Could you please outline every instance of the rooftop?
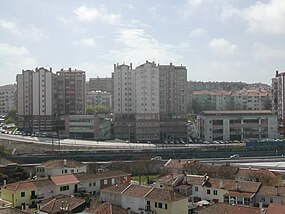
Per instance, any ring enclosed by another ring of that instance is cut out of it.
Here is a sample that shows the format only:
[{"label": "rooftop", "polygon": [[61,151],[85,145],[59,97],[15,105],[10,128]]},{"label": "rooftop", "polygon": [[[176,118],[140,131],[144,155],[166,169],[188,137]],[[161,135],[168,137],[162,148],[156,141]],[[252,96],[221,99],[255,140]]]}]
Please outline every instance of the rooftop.
[{"label": "rooftop", "polygon": [[52,176],[51,179],[55,184],[59,186],[60,185],[75,184],[79,183],[79,181],[75,176],[74,174],[65,174],[67,175]]},{"label": "rooftop", "polygon": [[77,161],[71,160],[51,160],[47,161],[36,167],[53,168],[77,168],[85,166],[86,165],[82,163]]},{"label": "rooftop", "polygon": [[199,214],[259,214],[261,213],[260,208],[254,207],[245,206],[239,205],[233,205],[222,203],[217,203],[200,209],[198,211]]},{"label": "rooftop", "polygon": [[166,201],[171,202],[181,200],[189,197],[182,195],[170,190],[164,189],[155,188],[145,197],[148,199],[159,201]]},{"label": "rooftop", "polygon": [[285,214],[285,205],[277,204],[269,204],[269,207],[267,209],[266,214]]},{"label": "rooftop", "polygon": [[152,187],[149,186],[145,186],[132,184],[128,187],[128,189],[123,192],[123,195],[131,196],[136,197],[145,197],[147,193],[149,193],[151,191]]}]

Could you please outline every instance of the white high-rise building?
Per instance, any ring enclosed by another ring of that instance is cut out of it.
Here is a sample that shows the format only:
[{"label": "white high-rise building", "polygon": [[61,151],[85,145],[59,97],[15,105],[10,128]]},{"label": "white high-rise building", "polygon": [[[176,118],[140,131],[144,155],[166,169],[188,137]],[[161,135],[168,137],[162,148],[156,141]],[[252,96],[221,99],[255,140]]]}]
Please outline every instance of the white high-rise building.
[{"label": "white high-rise building", "polygon": [[0,86],[0,114],[4,115],[8,113],[10,111],[16,107],[15,100],[17,99],[15,99],[17,87],[15,84],[10,84],[8,85]]},{"label": "white high-rise building", "polygon": [[153,62],[147,62],[133,69],[131,65],[114,65],[114,102],[115,124],[114,131],[115,137],[140,141],[157,141],[162,140],[162,136],[167,137],[168,135],[174,138],[186,138],[186,109],[187,71],[185,66],[162,65],[158,65]]},{"label": "white high-rise building", "polygon": [[53,122],[53,91],[52,87],[53,77],[52,69],[48,70],[44,68],[36,68],[35,72],[31,70],[23,70],[22,73],[17,75],[17,102],[18,124],[18,129],[28,132],[43,131],[52,131],[53,127],[52,120]]}]

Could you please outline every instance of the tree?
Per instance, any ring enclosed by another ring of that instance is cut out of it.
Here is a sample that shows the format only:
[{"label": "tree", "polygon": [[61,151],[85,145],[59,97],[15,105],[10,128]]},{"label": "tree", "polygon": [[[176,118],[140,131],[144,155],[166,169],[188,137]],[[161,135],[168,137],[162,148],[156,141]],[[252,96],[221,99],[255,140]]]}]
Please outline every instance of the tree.
[{"label": "tree", "polygon": [[11,109],[5,117],[5,123],[7,124],[16,123],[17,121],[17,113],[16,109],[12,109],[12,111]]},{"label": "tree", "polygon": [[269,110],[272,108],[272,103],[269,97],[266,97],[266,99],[264,99],[263,104],[264,109]]},{"label": "tree", "polygon": [[17,167],[11,174],[11,176],[9,176],[9,181],[15,182],[28,179],[29,175],[28,174],[23,168],[19,167]]},{"label": "tree", "polygon": [[109,106],[98,105],[95,105],[91,106],[87,106],[86,110],[87,114],[94,114],[98,112],[99,113],[107,113],[111,112],[111,107]]}]

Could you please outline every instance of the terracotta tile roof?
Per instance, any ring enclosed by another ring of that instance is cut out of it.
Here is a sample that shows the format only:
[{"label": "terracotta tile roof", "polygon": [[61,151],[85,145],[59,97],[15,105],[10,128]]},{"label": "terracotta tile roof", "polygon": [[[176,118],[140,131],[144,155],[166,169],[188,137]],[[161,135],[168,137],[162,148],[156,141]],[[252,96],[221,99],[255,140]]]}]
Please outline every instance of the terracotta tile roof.
[{"label": "terracotta tile roof", "polygon": [[29,213],[15,208],[10,207],[8,208],[1,208],[0,210],[0,214],[25,214]]},{"label": "terracotta tile roof", "polygon": [[183,169],[184,165],[188,163],[189,163],[193,162],[189,160],[183,160],[171,159],[169,160],[168,160],[166,164],[164,166],[168,168],[172,168]]},{"label": "terracotta tile roof", "polygon": [[147,194],[146,199],[149,199],[159,201],[166,201],[171,202],[181,200],[187,198],[189,198],[188,197],[177,193],[173,191],[164,189],[154,188],[155,189],[151,190],[149,194]]},{"label": "terracotta tile roof", "polygon": [[[56,213],[60,213],[61,212],[61,208],[62,206],[67,207],[67,211],[71,212],[73,210],[81,205],[85,203],[85,199],[68,196],[62,195],[59,195],[52,197],[49,199],[44,200],[40,205],[40,210],[46,212],[50,214]],[[63,202],[65,203],[62,203]]]},{"label": "terracotta tile roof", "polygon": [[269,204],[269,207],[267,209],[266,214],[285,214],[285,205],[277,204]]},{"label": "terracotta tile roof", "polygon": [[89,173],[78,173],[73,175],[78,179],[78,180],[83,181],[95,179],[108,178],[118,177],[127,176],[131,176],[131,174],[120,170],[116,170],[114,171],[110,171],[100,172],[95,174]]},{"label": "terracotta tile roof", "polygon": [[251,198],[255,195],[254,193],[244,192],[230,191],[226,193],[225,192],[224,196],[233,196],[238,197]]},{"label": "terracotta tile roof", "polygon": [[200,214],[259,214],[261,213],[260,208],[254,207],[245,206],[239,205],[233,205],[222,203],[218,203],[205,207],[201,208],[198,210],[196,211]]},{"label": "terracotta tile roof", "polygon": [[237,172],[237,176],[246,176],[253,175],[260,176],[264,177],[265,176],[269,178],[273,178],[280,177],[283,176],[277,172],[274,172],[270,170],[262,168],[261,169],[247,168],[240,168]]},{"label": "terracotta tile roof", "polygon": [[178,185],[180,186],[176,186],[175,189],[187,190],[188,189],[192,187],[192,185]]},{"label": "terracotta tile roof", "polygon": [[102,192],[106,192],[116,194],[122,194],[127,188],[131,186],[131,184],[115,184],[117,185],[113,185],[109,187],[105,188],[99,191]]},{"label": "terracotta tile roof", "polygon": [[281,186],[277,187],[273,186],[261,186],[260,190],[258,192],[259,195],[264,196],[281,196],[285,197],[285,186]]},{"label": "terracotta tile roof", "polygon": [[2,187],[5,188],[6,188],[6,189],[14,191],[19,190],[29,189],[33,190],[31,189],[36,189],[36,187],[31,180],[26,180],[28,181],[21,181],[13,183],[7,184],[6,187]]},{"label": "terracotta tile roof", "polygon": [[53,181],[51,179],[47,178],[42,178],[44,179],[40,179],[34,180],[32,181],[34,185],[38,188],[49,186],[50,186],[54,185]]},{"label": "terracotta tile roof", "polygon": [[74,184],[79,183],[79,180],[73,175],[75,174],[65,174],[67,175],[51,176],[51,180],[57,185],[63,185]]},{"label": "terracotta tile roof", "polygon": [[205,182],[205,177],[203,176],[191,175],[187,175],[187,180],[188,184],[197,185],[202,185],[202,184],[208,187],[219,189],[224,189],[234,191],[239,190],[239,192],[243,192],[256,193],[259,189],[261,185],[261,183],[259,182],[245,181],[239,181],[224,179],[212,178],[208,178],[208,181]]},{"label": "terracotta tile roof", "polygon": [[171,185],[178,177],[183,176],[185,175],[181,173],[171,173],[169,174],[168,174],[157,179],[156,182],[162,183],[163,184],[167,184]]},{"label": "terracotta tile roof", "polygon": [[[38,167],[53,168],[76,168],[81,167],[86,165],[82,163],[77,161],[71,160],[50,160],[48,161],[47,161],[38,166]],[[63,163],[66,162],[66,165]]]},{"label": "terracotta tile roof", "polygon": [[101,205],[93,212],[91,213],[98,214],[128,214],[128,213],[132,214],[134,212],[128,212],[128,210],[111,204],[107,202],[106,202]]},{"label": "terracotta tile roof", "polygon": [[131,196],[136,197],[143,197],[148,193],[149,193],[152,188],[153,187],[147,186],[145,186],[132,184],[123,192],[123,195]]}]

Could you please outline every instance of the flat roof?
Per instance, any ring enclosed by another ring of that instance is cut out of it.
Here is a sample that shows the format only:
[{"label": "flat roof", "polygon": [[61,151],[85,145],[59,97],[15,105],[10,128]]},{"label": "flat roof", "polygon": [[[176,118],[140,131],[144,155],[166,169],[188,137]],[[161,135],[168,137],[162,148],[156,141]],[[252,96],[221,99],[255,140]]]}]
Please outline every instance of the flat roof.
[{"label": "flat roof", "polygon": [[199,114],[204,115],[233,115],[237,114],[250,115],[257,114],[255,115],[260,114],[272,114],[274,113],[270,110],[229,110],[227,111],[203,111]]}]

